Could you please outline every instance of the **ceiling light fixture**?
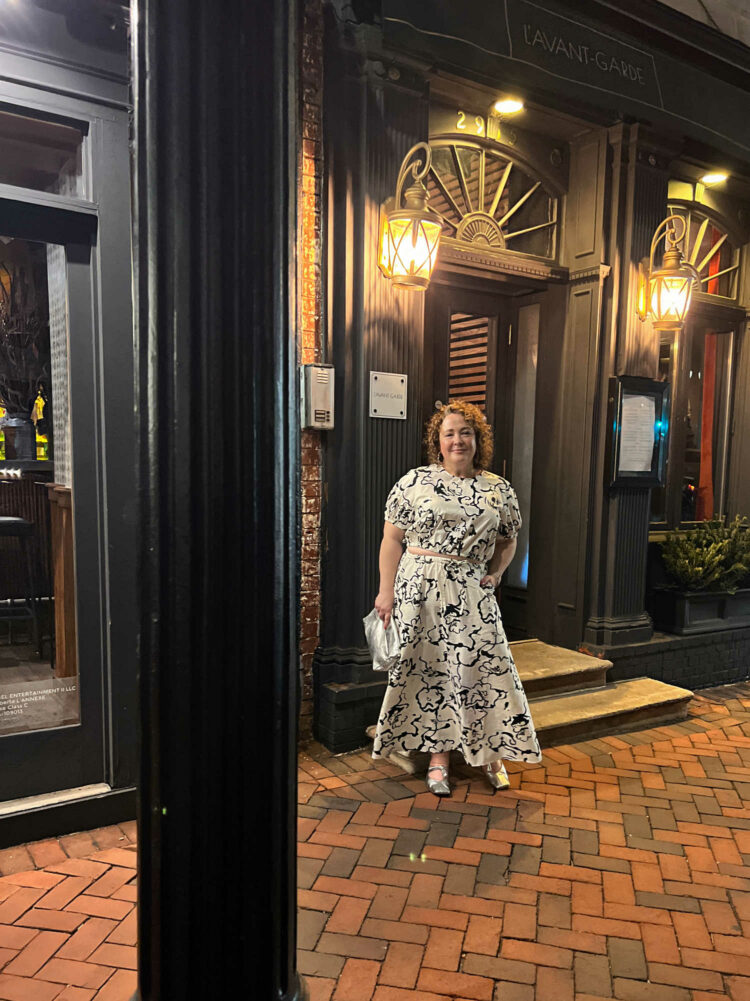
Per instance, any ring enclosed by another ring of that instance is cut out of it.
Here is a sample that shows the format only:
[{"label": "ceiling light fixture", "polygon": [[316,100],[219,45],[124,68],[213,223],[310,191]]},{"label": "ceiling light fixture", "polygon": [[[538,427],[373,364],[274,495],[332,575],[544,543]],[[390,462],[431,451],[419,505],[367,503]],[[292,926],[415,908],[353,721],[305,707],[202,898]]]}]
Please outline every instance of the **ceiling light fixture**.
[{"label": "ceiling light fixture", "polygon": [[729,175],[725,172],[717,171],[715,172],[710,172],[703,175],[700,179],[701,183],[707,186],[714,186],[724,182],[727,180]]},{"label": "ceiling light fixture", "polygon": [[512,115],[521,112],[524,108],[524,102],[518,98],[509,97],[498,99],[493,106],[494,111],[501,115]]}]

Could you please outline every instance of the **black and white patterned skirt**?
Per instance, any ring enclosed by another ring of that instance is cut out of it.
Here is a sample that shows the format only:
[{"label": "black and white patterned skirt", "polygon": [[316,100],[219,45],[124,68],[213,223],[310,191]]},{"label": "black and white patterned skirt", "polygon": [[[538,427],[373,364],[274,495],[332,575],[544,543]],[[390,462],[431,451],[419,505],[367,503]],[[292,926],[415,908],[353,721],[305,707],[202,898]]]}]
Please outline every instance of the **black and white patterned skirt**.
[{"label": "black and white patterned skirt", "polygon": [[460,750],[468,764],[478,766],[500,759],[539,762],[541,754],[526,698],[506,638],[493,589],[479,585],[486,569],[468,561],[404,553],[396,574],[394,614],[401,633],[402,651],[398,664],[391,671],[377,726],[372,757],[386,756],[394,750],[438,752]]}]

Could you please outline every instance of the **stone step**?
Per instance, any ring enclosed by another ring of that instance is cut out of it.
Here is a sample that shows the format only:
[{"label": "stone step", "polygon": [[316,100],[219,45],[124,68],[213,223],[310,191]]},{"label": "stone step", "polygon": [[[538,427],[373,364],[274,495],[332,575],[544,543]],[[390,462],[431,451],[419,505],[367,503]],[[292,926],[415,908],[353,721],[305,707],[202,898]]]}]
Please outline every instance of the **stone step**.
[{"label": "stone step", "polygon": [[610,684],[601,688],[550,696],[534,700],[530,707],[534,723],[541,745],[545,747],[582,741],[595,737],[654,727],[685,719],[692,695],[690,691],[645,677]]},{"label": "stone step", "polygon": [[590,656],[577,651],[550,645],[535,639],[510,642],[512,654],[527,697],[531,700],[543,696],[600,687],[606,683],[606,672],[612,665],[610,661]]}]

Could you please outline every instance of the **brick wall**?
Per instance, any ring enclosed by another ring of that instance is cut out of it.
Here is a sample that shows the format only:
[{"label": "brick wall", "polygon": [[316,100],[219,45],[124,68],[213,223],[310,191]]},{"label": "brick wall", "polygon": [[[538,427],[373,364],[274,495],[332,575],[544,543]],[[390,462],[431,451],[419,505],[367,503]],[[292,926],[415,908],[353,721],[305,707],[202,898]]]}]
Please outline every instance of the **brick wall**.
[{"label": "brick wall", "polygon": [[[298,322],[300,359],[303,364],[320,361],[322,357],[322,332],[321,313],[322,291],[321,261],[322,163],[321,141],[322,123],[322,0],[305,0],[302,32],[300,86],[302,133],[298,179],[298,268]],[[313,708],[312,675],[313,655],[319,640],[320,606],[320,522],[322,482],[321,471],[320,431],[303,430],[301,446],[302,513],[301,566],[301,624],[300,665],[302,677],[302,702],[300,720],[300,739],[305,742],[311,738]]]},{"label": "brick wall", "polygon": [[612,662],[613,666],[608,673],[608,681],[621,681],[645,676],[694,691],[705,688],[731,684],[750,679],[750,627],[696,634],[691,636],[680,636],[657,633],[648,643],[602,648],[604,656]]}]

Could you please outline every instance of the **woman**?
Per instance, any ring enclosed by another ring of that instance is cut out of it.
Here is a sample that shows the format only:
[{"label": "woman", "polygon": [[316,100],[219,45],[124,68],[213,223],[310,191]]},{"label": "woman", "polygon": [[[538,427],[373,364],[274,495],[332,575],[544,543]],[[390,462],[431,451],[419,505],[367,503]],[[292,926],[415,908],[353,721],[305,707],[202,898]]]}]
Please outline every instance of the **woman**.
[{"label": "woman", "polygon": [[536,762],[542,758],[526,699],[508,646],[494,592],[513,557],[521,521],[515,493],[506,480],[486,470],[492,455],[492,431],[478,407],[459,399],[439,409],[427,424],[425,439],[430,464],[411,470],[396,483],[387,499],[380,555],[380,590],[374,604],[386,629],[392,614],[400,628],[401,658],[391,671],[374,741],[373,758],[398,750],[431,752],[426,784],[435,795],[449,795],[448,768],[450,750],[460,750],[469,765],[481,766],[494,788],[508,788],[509,782],[502,759]]}]

